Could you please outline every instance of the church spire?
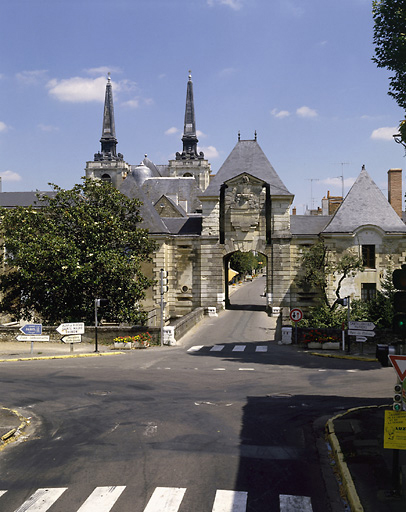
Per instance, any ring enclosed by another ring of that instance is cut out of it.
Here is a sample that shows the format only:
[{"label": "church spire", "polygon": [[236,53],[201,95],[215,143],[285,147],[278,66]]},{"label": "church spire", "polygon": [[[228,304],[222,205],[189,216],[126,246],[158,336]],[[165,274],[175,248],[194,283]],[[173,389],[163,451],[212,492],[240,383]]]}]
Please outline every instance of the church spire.
[{"label": "church spire", "polygon": [[116,153],[116,149],[117,141],[115,131],[113,100],[112,87],[110,73],[108,73],[108,78],[106,86],[103,118],[102,135],[100,140],[101,146],[101,152],[95,154],[95,161],[108,160],[122,160],[124,155]]},{"label": "church spire", "polygon": [[196,127],[193,92],[193,84],[191,75],[189,70],[189,77],[187,85],[186,103],[184,123],[184,130],[182,139],[183,145],[183,149],[182,153],[176,153],[176,159],[178,160],[183,159],[204,159],[204,155],[201,151],[198,155],[197,148],[198,140],[196,134]]}]

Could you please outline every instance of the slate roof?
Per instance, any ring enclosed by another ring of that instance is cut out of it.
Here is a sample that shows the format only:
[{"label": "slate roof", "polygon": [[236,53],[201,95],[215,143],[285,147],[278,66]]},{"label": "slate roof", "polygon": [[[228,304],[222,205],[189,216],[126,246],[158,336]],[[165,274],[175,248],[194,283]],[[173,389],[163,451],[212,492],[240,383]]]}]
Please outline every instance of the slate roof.
[{"label": "slate roof", "polygon": [[178,201],[187,201],[187,208],[188,212],[192,212],[200,207],[200,202],[197,197],[201,192],[194,177],[167,177],[165,178],[147,178],[142,185],[142,190],[152,203],[156,203],[164,194],[167,198],[176,197]]},{"label": "slate roof", "polygon": [[245,172],[269,184],[271,195],[285,195],[294,196],[287,189],[272,166],[256,140],[239,140],[217,173],[212,179],[208,187],[201,196],[218,196],[219,194],[221,185],[225,182]]},{"label": "slate roof", "polygon": [[31,206],[36,206],[41,204],[38,200],[37,194],[38,195],[52,196],[56,193],[53,191],[30,191],[26,192],[0,192],[0,207],[9,208],[13,208],[18,206],[22,206],[26,207]]},{"label": "slate roof", "polygon": [[321,233],[331,219],[331,216],[313,215],[291,215],[290,218],[291,233],[295,236],[306,235],[317,235]]},{"label": "slate roof", "polygon": [[139,225],[140,228],[148,229],[150,233],[158,234],[165,233],[169,233],[168,229],[153,206],[150,200],[145,195],[132,175],[129,175],[122,183],[119,188],[121,193],[132,199],[137,198],[143,203],[140,207],[140,214],[143,220]]},{"label": "slate roof", "polygon": [[329,223],[323,231],[323,233],[352,233],[362,226],[367,225],[374,225],[386,232],[395,233],[406,233],[406,226],[394,210],[378,187],[363,167],[360,174],[342,203]]},{"label": "slate roof", "polygon": [[181,218],[182,217],[174,218],[162,218],[167,227],[169,232],[174,235],[201,235],[202,227],[202,216],[191,216],[193,217]]}]

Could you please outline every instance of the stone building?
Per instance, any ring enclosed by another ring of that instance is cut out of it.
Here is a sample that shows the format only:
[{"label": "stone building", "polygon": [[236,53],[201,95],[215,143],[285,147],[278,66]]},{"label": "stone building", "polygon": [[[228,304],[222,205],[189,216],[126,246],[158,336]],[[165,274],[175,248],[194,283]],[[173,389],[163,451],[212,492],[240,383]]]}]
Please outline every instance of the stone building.
[{"label": "stone building", "polygon": [[[256,132],[253,140],[241,140],[239,134],[236,145],[216,174],[212,176],[210,164],[198,150],[192,79],[188,76],[182,152],[176,153],[176,158],[163,165],[155,165],[146,156],[139,165],[128,165],[121,154],[117,153],[111,80],[107,81],[100,152],[86,166],[86,177],[110,180],[125,196],[141,198],[143,223],[158,244],[152,264],[146,271],[159,282],[159,271],[164,268],[168,273],[169,290],[165,295],[165,316],[167,320],[182,316],[198,307],[228,307],[228,277],[229,259],[234,251],[252,251],[264,255],[267,270],[266,291],[268,310],[271,316],[287,317],[290,308],[310,306],[314,297],[297,286],[302,249],[322,238],[337,259],[347,249],[364,258],[365,271],[345,280],[342,289],[342,296],[368,299],[379,289],[384,270],[390,266],[396,267],[406,261],[406,226],[402,219],[402,181],[400,168],[389,170],[389,202],[383,195],[364,168],[344,200],[328,194],[316,215],[291,215],[290,210],[294,196],[285,186],[259,145]],[[149,291],[145,304],[151,325],[157,324],[160,314],[160,292],[158,285]],[[331,281],[328,295],[332,298],[336,283]]]}]

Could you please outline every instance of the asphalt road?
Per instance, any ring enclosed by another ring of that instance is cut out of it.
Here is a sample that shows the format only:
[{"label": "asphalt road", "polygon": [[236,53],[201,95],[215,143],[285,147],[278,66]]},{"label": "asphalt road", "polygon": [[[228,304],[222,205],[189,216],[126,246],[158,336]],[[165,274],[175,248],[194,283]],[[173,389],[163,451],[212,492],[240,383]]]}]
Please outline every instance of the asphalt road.
[{"label": "asphalt road", "polygon": [[263,277],[233,293],[231,300],[234,309],[222,313],[216,318],[208,318],[182,339],[181,346],[134,351],[115,357],[1,363],[2,406],[17,408],[32,419],[32,427],[27,439],[0,453],[0,512],[108,512],[266,512],[324,512],[345,510],[338,493],[323,437],[324,420],[340,411],[360,405],[387,403],[394,378],[392,368],[382,368],[376,363],[320,358],[308,355],[294,346],[280,346],[270,339],[269,319],[264,311]]}]

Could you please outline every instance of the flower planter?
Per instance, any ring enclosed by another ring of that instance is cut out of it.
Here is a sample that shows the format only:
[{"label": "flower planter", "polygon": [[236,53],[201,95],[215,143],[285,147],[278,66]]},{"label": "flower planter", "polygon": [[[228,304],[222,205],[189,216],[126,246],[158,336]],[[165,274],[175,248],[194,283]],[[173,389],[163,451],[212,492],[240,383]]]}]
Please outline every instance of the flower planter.
[{"label": "flower planter", "polygon": [[130,350],[132,347],[132,343],[128,342],[127,343],[121,342],[114,342],[114,348],[117,349],[121,349]]},{"label": "flower planter", "polygon": [[308,348],[313,349],[322,349],[322,343],[314,342],[309,342],[307,345]]},{"label": "flower planter", "polygon": [[322,344],[322,349],[325,350],[339,350],[340,348],[340,342],[326,342]]}]

